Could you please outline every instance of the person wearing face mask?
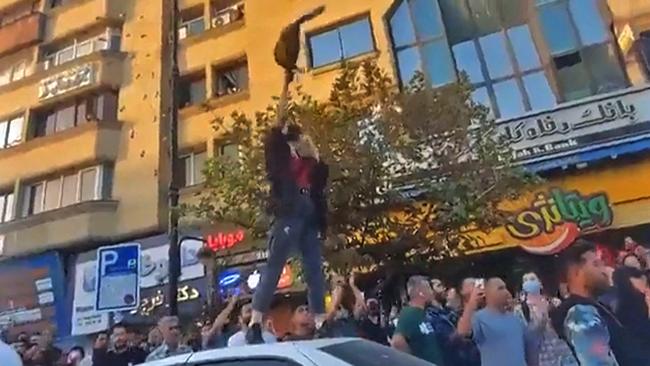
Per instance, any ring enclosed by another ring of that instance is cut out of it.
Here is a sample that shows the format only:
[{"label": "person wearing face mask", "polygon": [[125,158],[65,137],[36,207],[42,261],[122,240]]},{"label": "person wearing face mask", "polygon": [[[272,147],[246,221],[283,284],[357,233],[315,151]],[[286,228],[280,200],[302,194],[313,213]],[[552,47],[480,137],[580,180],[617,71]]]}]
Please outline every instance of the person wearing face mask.
[{"label": "person wearing face mask", "polygon": [[520,304],[515,307],[515,313],[519,315],[530,328],[541,329],[539,336],[530,340],[533,344],[530,346],[539,350],[535,362],[532,366],[568,366],[578,365],[577,361],[566,343],[557,336],[550,323],[549,312],[550,304],[548,300],[542,293],[542,284],[539,278],[535,272],[530,272],[523,275],[522,280],[522,300]]}]

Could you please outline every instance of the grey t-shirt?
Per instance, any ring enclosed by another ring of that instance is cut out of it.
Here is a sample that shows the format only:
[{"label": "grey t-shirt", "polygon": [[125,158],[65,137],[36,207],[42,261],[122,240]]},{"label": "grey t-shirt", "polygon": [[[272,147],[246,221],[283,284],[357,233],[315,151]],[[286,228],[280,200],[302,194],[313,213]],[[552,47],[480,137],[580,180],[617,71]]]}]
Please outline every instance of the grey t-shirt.
[{"label": "grey t-shirt", "polygon": [[526,326],[522,320],[511,312],[503,313],[498,312],[487,309],[482,309],[474,314],[472,321],[473,338],[480,351],[482,366],[527,366],[525,350],[525,342]]}]

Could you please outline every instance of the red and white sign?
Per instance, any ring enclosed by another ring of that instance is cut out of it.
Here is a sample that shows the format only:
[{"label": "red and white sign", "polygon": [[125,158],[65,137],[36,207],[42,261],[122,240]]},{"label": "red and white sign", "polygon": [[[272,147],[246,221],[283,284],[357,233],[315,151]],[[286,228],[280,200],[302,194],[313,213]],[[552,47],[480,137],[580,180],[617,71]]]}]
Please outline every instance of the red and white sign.
[{"label": "red and white sign", "polygon": [[238,230],[233,232],[227,233],[220,232],[215,234],[209,235],[205,238],[208,247],[215,252],[218,251],[229,249],[240,243],[244,241],[245,237],[245,230]]}]

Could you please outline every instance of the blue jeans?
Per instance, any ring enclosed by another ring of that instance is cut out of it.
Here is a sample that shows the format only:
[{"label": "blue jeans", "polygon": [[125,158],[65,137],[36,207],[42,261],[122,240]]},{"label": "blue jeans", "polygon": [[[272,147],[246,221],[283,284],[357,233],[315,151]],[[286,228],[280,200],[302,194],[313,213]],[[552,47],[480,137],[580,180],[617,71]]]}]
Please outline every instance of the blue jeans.
[{"label": "blue jeans", "polygon": [[322,267],[322,253],[319,229],[313,202],[307,192],[301,193],[297,188],[293,187],[283,193],[283,200],[290,200],[290,210],[281,216],[276,218],[272,226],[269,241],[269,255],[266,268],[262,275],[261,280],[254,293],[252,308],[257,311],[265,313],[269,310],[282,271],[292,251],[298,249],[302,257],[302,269],[308,288],[308,298],[310,309],[314,314],[325,314],[325,282]]}]

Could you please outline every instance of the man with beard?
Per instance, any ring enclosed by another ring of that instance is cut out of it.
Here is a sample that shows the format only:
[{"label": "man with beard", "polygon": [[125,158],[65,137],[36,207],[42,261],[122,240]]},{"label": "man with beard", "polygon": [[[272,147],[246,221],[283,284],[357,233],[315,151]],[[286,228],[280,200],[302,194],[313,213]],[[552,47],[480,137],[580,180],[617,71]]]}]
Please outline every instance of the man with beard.
[{"label": "man with beard", "polygon": [[458,337],[456,331],[456,326],[458,319],[458,315],[452,310],[446,307],[445,303],[446,299],[446,289],[441,280],[433,278],[431,282],[433,293],[433,297],[430,304],[426,309],[426,318],[433,328],[441,348],[445,361],[447,365],[459,365],[459,356],[456,354],[458,350],[454,347],[454,340]]},{"label": "man with beard", "polygon": [[400,315],[395,332],[391,341],[392,347],[439,366],[446,366],[438,340],[430,323],[427,321],[425,309],[432,300],[433,296],[433,291],[427,278],[423,276],[412,276],[407,283],[407,291],[409,298],[409,305],[403,308]]},{"label": "man with beard", "polygon": [[[236,333],[229,338],[227,343],[228,347],[239,346],[243,346],[249,344],[254,344],[247,340],[246,334],[249,330],[249,326],[253,311],[252,306],[250,303],[242,306],[239,318],[239,321],[241,329]],[[263,343],[273,343],[277,342],[276,336],[271,333],[267,331],[262,331],[261,336],[263,340],[262,344]],[[259,342],[254,342],[255,344],[259,344]]]},{"label": "man with beard", "polygon": [[365,303],[365,308],[358,318],[359,330],[363,338],[388,346],[388,331],[386,326],[382,324],[380,304],[378,300],[374,298],[369,298]]},{"label": "man with beard", "polygon": [[635,352],[639,346],[637,342],[628,332],[610,309],[596,300],[601,295],[609,288],[609,282],[605,264],[597,255],[595,246],[587,241],[579,240],[566,250],[563,255],[564,269],[570,295],[556,310],[551,313],[552,324],[559,336],[567,341],[581,365],[624,366],[641,366],[650,364],[650,360],[635,357],[640,353]]},{"label": "man with beard", "polygon": [[138,347],[130,347],[128,344],[128,333],[126,327],[122,325],[115,325],[112,330],[112,346],[109,350],[106,337],[98,337],[93,352],[93,366],[123,366],[134,365],[145,362],[146,352]]}]

